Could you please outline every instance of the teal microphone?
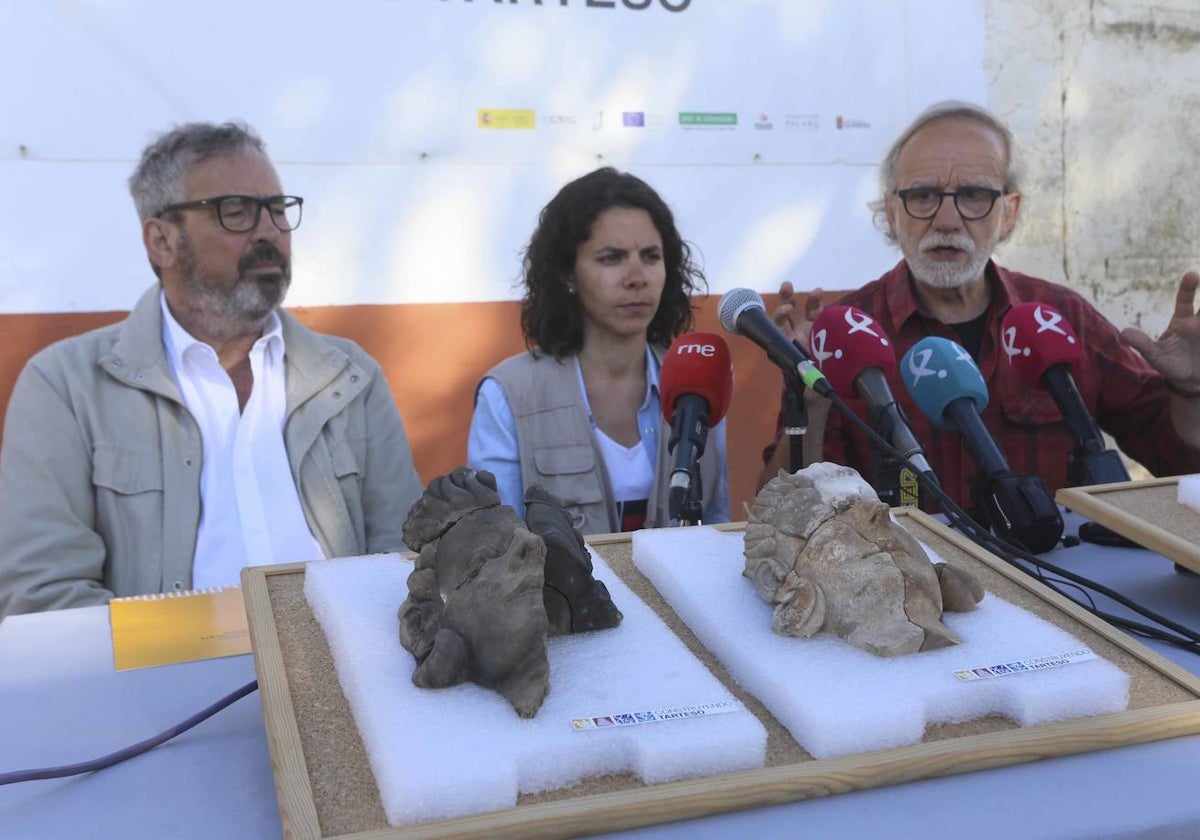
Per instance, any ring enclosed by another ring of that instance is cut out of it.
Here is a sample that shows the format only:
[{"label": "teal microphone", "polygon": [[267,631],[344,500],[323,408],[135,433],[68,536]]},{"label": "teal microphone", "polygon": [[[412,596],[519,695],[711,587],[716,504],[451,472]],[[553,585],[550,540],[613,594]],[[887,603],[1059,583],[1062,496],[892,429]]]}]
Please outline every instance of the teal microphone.
[{"label": "teal microphone", "polygon": [[1041,476],[1013,474],[1006,458],[982,419],[981,412],[988,404],[988,393],[982,375],[968,353],[957,343],[942,337],[928,336],[911,347],[900,363],[900,373],[906,387],[921,411],[941,429],[957,430],[980,472],[972,482],[971,493],[976,509],[999,537],[1022,545],[1034,554],[1055,548],[1062,535],[1063,523],[1060,512]]}]

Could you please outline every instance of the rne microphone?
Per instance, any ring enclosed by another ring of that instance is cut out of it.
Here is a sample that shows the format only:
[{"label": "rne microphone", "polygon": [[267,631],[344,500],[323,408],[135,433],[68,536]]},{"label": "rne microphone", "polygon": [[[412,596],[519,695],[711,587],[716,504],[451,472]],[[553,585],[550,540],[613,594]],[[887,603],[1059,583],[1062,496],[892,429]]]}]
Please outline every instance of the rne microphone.
[{"label": "rne microphone", "polygon": [[[887,377],[897,371],[894,346],[878,323],[864,311],[850,306],[831,306],[823,308],[814,321],[810,335],[810,351],[814,360],[838,395],[847,396],[853,389],[867,405],[870,424],[920,473],[936,484],[937,479],[901,408],[891,392]],[[877,470],[878,491],[881,499],[891,505],[919,505],[919,488],[915,473],[906,465]],[[883,461],[895,464],[894,457],[883,456]]]},{"label": "rne microphone", "polygon": [[1130,481],[1130,477],[1118,453],[1106,448],[1103,437],[1078,390],[1072,371],[1078,371],[1083,352],[1079,341],[1068,321],[1053,306],[1038,302],[1025,302],[1012,307],[1003,319],[1001,327],[1002,345],[1010,366],[1022,382],[1033,389],[1044,388],[1049,391],[1065,422],[1075,443],[1075,448],[1068,460],[1068,485],[1077,486]]},{"label": "rne microphone", "polygon": [[719,304],[718,313],[721,324],[728,332],[745,336],[757,344],[767,352],[769,358],[788,375],[798,374],[805,385],[823,396],[830,396],[832,389],[822,373],[814,366],[807,353],[795,342],[787,339],[767,314],[762,297],[758,293],[746,288],[736,288],[724,294]]},{"label": "rne microphone", "polygon": [[970,455],[980,470],[980,475],[971,491],[975,505],[998,536],[1021,544],[1033,553],[1048,551],[1058,543],[1063,531],[1063,520],[1041,476],[1013,474],[1001,450],[984,424],[980,413],[987,406],[988,394],[983,377],[968,353],[957,343],[943,337],[929,336],[912,346],[901,361],[900,373],[907,389],[922,412],[940,428],[959,431]]},{"label": "rne microphone", "polygon": [[698,461],[704,452],[709,428],[718,424],[728,411],[732,395],[733,377],[731,357],[726,342],[718,335],[700,332],[683,334],[671,344],[663,358],[659,378],[660,403],[665,417],[672,426],[667,450],[674,455],[669,494],[669,515],[672,522],[699,522],[701,517]]}]

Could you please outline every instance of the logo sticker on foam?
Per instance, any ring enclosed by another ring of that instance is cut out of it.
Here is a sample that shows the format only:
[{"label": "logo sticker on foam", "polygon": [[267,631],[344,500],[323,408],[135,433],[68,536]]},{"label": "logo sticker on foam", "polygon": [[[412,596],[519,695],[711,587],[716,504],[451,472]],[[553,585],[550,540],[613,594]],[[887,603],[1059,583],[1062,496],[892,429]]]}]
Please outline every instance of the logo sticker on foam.
[{"label": "logo sticker on foam", "polygon": [[689,705],[652,710],[572,718],[571,725],[577,731],[584,731],[701,717],[734,712],[743,710],[743,706],[737,701],[729,700],[712,703]]},{"label": "logo sticker on foam", "polygon": [[953,673],[961,681],[971,681],[1026,672],[1045,670],[1099,658],[1087,647],[1065,653],[1040,657],[978,668],[957,670]]}]

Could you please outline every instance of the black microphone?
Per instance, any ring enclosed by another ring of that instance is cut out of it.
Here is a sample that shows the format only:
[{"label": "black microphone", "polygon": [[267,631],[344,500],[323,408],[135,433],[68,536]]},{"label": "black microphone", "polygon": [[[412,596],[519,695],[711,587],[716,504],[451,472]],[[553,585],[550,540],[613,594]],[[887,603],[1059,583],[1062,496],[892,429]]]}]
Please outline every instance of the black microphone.
[{"label": "black microphone", "polygon": [[1063,532],[1062,517],[1042,478],[1038,476],[1013,474],[1004,455],[983,422],[980,413],[989,400],[986,385],[971,357],[962,347],[946,338],[929,336],[914,344],[901,360],[901,376],[908,390],[922,412],[940,428],[959,431],[969,453],[981,471],[971,494],[976,506],[998,536],[1021,544],[1034,553],[1051,550],[1058,542]]},{"label": "black microphone", "polygon": [[870,315],[854,307],[837,305],[824,308],[813,322],[810,340],[811,354],[836,392],[844,396],[854,389],[866,404],[871,424],[917,471],[896,460],[894,455],[883,453],[874,459],[882,462],[875,471],[874,482],[882,500],[891,505],[920,505],[919,488],[916,472],[937,485],[937,479],[900,406],[891,392],[887,377],[896,371],[895,352],[890,339]]},{"label": "black microphone", "polygon": [[1003,319],[1001,330],[1003,346],[1010,365],[1021,380],[1031,388],[1045,387],[1051,394],[1074,440],[1075,448],[1068,460],[1068,485],[1073,486],[1125,482],[1131,479],[1118,453],[1106,448],[1102,435],[1079,392],[1071,371],[1082,359],[1082,348],[1071,326],[1055,308],[1045,303],[1027,302],[1012,307]]},{"label": "black microphone", "polygon": [[746,288],[737,288],[725,293],[720,301],[718,315],[723,328],[729,332],[747,337],[767,352],[769,358],[784,371],[785,376],[798,374],[805,385],[823,396],[828,397],[834,392],[824,376],[813,364],[807,353],[795,341],[789,341],[767,315],[762,298],[758,293]]},{"label": "black microphone", "polygon": [[732,394],[733,372],[729,348],[720,336],[709,333],[689,333],[676,338],[663,357],[659,382],[660,402],[664,416],[672,424],[667,450],[674,455],[669,494],[669,517],[672,522],[696,523],[701,520],[701,509],[698,461],[705,451],[708,429],[720,422],[728,410]]}]

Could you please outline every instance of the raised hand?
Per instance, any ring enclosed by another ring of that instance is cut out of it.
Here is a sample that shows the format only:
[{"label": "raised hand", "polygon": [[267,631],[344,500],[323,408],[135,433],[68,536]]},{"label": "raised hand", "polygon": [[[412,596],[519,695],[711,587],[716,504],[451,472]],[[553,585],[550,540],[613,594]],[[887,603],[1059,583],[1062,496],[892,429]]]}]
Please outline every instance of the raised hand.
[{"label": "raised hand", "polygon": [[1177,293],[1174,312],[1166,329],[1156,341],[1137,328],[1127,328],[1121,332],[1126,341],[1143,355],[1150,364],[1163,375],[1173,390],[1186,396],[1200,396],[1200,317],[1195,308],[1196,291],[1200,283],[1200,274],[1189,272],[1183,276]]},{"label": "raised hand", "polygon": [[822,306],[821,299],[822,289],[815,289],[808,295],[802,312],[799,306],[793,285],[790,281],[783,281],[779,291],[780,302],[772,315],[773,320],[787,338],[798,341],[807,351],[812,323]]}]

